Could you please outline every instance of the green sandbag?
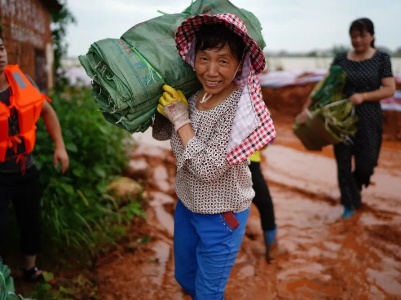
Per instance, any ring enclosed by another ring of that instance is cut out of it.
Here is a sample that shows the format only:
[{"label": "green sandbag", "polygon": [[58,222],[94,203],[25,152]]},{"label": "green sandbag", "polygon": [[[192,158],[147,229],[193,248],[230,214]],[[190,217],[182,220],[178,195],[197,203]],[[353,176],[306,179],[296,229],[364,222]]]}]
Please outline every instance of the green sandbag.
[{"label": "green sandbag", "polygon": [[92,44],[87,55],[79,57],[81,63],[87,73],[92,79],[92,94],[106,120],[120,127],[125,129],[131,133],[140,131],[143,132],[151,125],[151,119],[154,114],[160,95],[161,87],[163,83],[157,76],[151,77],[152,73],[141,59],[130,48],[122,39],[103,39]]},{"label": "green sandbag", "polygon": [[93,96],[106,120],[132,133],[146,130],[151,124],[159,99],[162,94],[162,86],[165,82],[177,89],[181,89],[187,97],[200,88],[200,84],[190,66],[182,60],[177,51],[174,39],[177,27],[190,16],[202,13],[234,13],[245,22],[249,33],[262,48],[266,45],[261,34],[261,26],[258,20],[252,13],[236,7],[230,2],[226,0],[199,0],[194,2],[181,13],[163,15],[133,26],[118,39],[105,39],[93,43],[86,55],[79,56],[79,60],[88,75],[92,78]]},{"label": "green sandbag", "polygon": [[265,42],[261,33],[262,27],[259,21],[255,15],[251,12],[241,8],[237,7],[227,0],[199,0],[194,2],[184,11],[190,15],[195,15],[203,13],[209,13],[213,14],[224,13],[232,13],[236,15],[245,23],[248,33],[255,41],[259,46],[262,50],[266,46]]}]

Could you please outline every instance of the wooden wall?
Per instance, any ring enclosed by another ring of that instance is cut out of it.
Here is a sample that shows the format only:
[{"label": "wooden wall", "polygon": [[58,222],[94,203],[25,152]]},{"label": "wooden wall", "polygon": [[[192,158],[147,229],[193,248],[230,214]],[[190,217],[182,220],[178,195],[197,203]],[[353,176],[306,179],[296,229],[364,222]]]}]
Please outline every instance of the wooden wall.
[{"label": "wooden wall", "polygon": [[31,76],[42,90],[46,90],[53,86],[53,52],[51,44],[51,33],[50,29],[51,17],[50,13],[41,0],[0,0],[0,22],[5,45],[8,52],[9,64],[18,64],[24,72]]}]

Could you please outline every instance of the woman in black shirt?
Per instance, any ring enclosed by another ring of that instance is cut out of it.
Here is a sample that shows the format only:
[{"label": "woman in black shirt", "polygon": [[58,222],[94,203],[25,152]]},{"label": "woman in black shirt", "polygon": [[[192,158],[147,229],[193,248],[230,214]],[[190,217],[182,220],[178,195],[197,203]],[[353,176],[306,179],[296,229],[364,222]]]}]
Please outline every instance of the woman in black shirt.
[{"label": "woman in black shirt", "polygon": [[[393,95],[395,91],[395,82],[392,72],[390,58],[388,54],[376,49],[374,45],[375,38],[374,33],[374,26],[371,20],[367,18],[361,18],[352,22],[349,31],[351,42],[353,48],[349,52],[336,55],[331,65],[340,65],[346,73],[346,80],[343,92],[345,98],[349,99],[355,107],[355,113],[358,117],[356,134],[351,139],[352,143],[341,143],[334,145],[334,152],[337,164],[338,176],[338,181],[341,197],[341,203],[344,207],[343,218],[349,218],[354,215],[355,211],[361,207],[361,191],[363,186],[368,186],[378,160],[382,139],[383,116],[379,101]],[[304,109],[309,107],[311,100],[310,99],[304,104]]]}]

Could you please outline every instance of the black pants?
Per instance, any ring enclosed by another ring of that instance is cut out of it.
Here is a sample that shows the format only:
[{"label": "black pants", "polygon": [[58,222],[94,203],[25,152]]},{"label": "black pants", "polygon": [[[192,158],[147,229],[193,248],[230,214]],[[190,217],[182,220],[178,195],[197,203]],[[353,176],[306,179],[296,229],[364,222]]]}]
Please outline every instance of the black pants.
[{"label": "black pants", "polygon": [[14,173],[8,174],[4,173],[0,173],[0,256],[5,256],[5,251],[8,238],[8,227],[10,202],[12,202],[20,230],[20,249],[24,255],[36,255],[39,249],[40,241],[40,230],[41,224],[40,220],[41,208],[40,202],[41,194],[39,179],[39,172],[34,165],[25,171],[25,175],[18,173]]},{"label": "black pants", "polygon": [[255,191],[255,196],[253,202],[256,206],[260,214],[261,224],[263,231],[268,231],[276,229],[275,219],[274,208],[271,196],[265,179],[261,171],[260,164],[259,162],[251,162],[249,166],[252,175],[253,187]]},{"label": "black pants", "polygon": [[373,105],[362,105],[358,106],[356,111],[358,116],[357,131],[352,144],[346,144],[342,143],[334,145],[334,153],[336,158],[338,183],[341,196],[341,204],[348,208],[357,209],[361,206],[361,191],[363,186],[368,186],[375,167],[377,166],[382,140],[382,116],[381,109]]}]

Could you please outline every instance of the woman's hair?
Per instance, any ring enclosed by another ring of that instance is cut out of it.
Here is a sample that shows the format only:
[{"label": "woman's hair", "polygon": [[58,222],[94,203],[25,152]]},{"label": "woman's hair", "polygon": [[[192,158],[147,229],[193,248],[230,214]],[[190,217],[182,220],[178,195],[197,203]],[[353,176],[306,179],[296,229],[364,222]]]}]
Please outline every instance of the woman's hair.
[{"label": "woman's hair", "polygon": [[195,37],[196,40],[195,45],[195,53],[199,50],[216,49],[214,48],[221,49],[227,44],[233,56],[240,62],[242,59],[245,49],[245,45],[243,41],[240,36],[239,36],[222,24],[205,24],[196,32]]},{"label": "woman's hair", "polygon": [[[370,19],[366,18],[361,18],[352,22],[350,26],[349,33],[351,34],[352,31],[356,30],[360,32],[360,33],[367,32],[371,34],[373,37],[374,33],[374,25],[372,21]],[[375,48],[374,44],[374,40],[372,40],[371,45],[371,47]]]}]

